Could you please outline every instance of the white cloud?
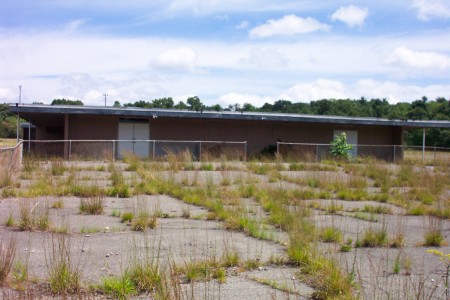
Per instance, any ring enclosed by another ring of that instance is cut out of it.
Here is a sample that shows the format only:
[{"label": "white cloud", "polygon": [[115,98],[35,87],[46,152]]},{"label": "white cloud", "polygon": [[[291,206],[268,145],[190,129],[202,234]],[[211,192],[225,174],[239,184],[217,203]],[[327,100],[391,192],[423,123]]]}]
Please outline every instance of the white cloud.
[{"label": "white cloud", "polygon": [[67,29],[70,31],[74,31],[78,29],[87,23],[87,20],[85,19],[79,19],[72,21],[67,24]]},{"label": "white cloud", "polygon": [[261,38],[279,35],[289,36],[308,33],[316,31],[328,31],[330,28],[330,26],[319,22],[319,21],[313,18],[308,17],[308,18],[297,17],[296,15],[287,15],[282,18],[277,20],[271,19],[266,23],[262,25],[256,27],[252,29],[249,33],[251,37]]},{"label": "white cloud", "polygon": [[403,67],[419,69],[435,69],[444,70],[450,67],[450,57],[445,55],[434,52],[426,52],[414,51],[405,47],[397,47],[391,54],[387,59],[387,63]]},{"label": "white cloud", "polygon": [[197,54],[191,48],[187,47],[179,47],[181,48],[171,49],[159,54],[154,58],[153,62],[153,66],[160,69],[178,70],[187,71],[194,71],[196,66]]},{"label": "white cloud", "polygon": [[347,96],[345,86],[342,82],[331,80],[323,79],[319,79],[313,82],[303,83],[297,84],[293,86],[285,93],[280,96],[280,99],[291,99],[297,101],[306,101],[323,99],[328,98],[346,98]]},{"label": "white cloud", "polygon": [[412,6],[413,8],[417,9],[417,16],[419,20],[426,21],[436,18],[441,18],[446,19],[450,18],[450,10],[448,0],[446,4],[441,0],[414,0]]},{"label": "white cloud", "polygon": [[323,79],[319,79],[311,82],[297,84],[287,90],[286,93],[281,94],[277,99],[284,99],[296,102],[301,101],[308,102],[313,100],[328,99],[332,98],[337,99],[358,99],[363,96],[367,98],[386,98],[390,103],[405,102],[411,102],[425,95],[432,99],[439,97],[445,97],[448,93],[450,85],[430,85],[426,86],[412,85],[404,85],[390,81],[379,81],[371,79],[364,79],[348,84],[339,81]]},{"label": "white cloud", "polygon": [[333,13],[332,17],[331,17],[333,21],[339,20],[340,21],[347,24],[350,27],[363,26],[364,22],[368,15],[368,9],[366,8],[362,8],[352,5],[345,7],[341,7],[336,11]]},{"label": "white cloud", "polygon": [[243,20],[245,21],[241,21],[238,25],[235,26],[236,29],[241,30],[247,29],[249,27],[250,23],[249,21]]},{"label": "white cloud", "polygon": [[254,66],[260,68],[275,68],[284,67],[288,65],[289,59],[285,55],[281,53],[276,49],[266,49],[266,50],[258,48],[250,48],[248,57],[239,60],[240,63],[249,65]]}]

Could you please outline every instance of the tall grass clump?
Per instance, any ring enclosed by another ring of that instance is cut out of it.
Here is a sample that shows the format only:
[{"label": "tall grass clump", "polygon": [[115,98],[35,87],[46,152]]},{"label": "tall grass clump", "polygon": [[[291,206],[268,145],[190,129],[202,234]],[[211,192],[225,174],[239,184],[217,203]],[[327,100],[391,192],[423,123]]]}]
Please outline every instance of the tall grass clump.
[{"label": "tall grass clump", "polygon": [[97,197],[92,197],[84,199],[80,199],[80,201],[79,210],[81,214],[94,215],[99,215],[104,213],[104,199],[101,195]]},{"label": "tall grass clump", "polygon": [[14,261],[16,252],[16,239],[13,237],[11,237],[8,243],[4,242],[3,236],[0,242],[0,286],[4,285],[9,274],[10,273],[13,266]]},{"label": "tall grass clump", "polygon": [[102,282],[98,289],[104,294],[111,295],[115,299],[124,300],[137,293],[136,288],[129,274],[125,272],[122,276],[118,277],[106,277],[102,279]]},{"label": "tall grass clump", "polygon": [[427,229],[424,234],[424,246],[437,247],[438,247],[442,246],[445,238],[444,237],[442,231],[443,225],[442,220],[436,218],[430,217],[429,220],[429,224]]},{"label": "tall grass clump", "polygon": [[59,159],[57,159],[51,161],[51,174],[55,176],[58,176],[63,175],[66,169],[66,168],[63,161]]},{"label": "tall grass clump", "polygon": [[56,235],[52,235],[51,243],[48,245],[49,249],[46,249],[45,254],[46,265],[48,273],[48,279],[50,288],[53,293],[66,295],[79,293],[82,289],[80,266],[74,264],[71,251],[70,250],[70,241],[64,234],[58,234]]},{"label": "tall grass clump", "polygon": [[11,175],[9,171],[5,171],[4,173],[3,171],[1,175],[0,173],[0,189],[3,188],[12,186],[13,182]]},{"label": "tall grass clump", "polygon": [[23,231],[33,231],[37,230],[44,231],[50,227],[49,208],[46,204],[41,205],[41,202],[37,202],[32,206],[30,200],[25,200],[19,203],[19,208],[20,214],[19,229]]}]

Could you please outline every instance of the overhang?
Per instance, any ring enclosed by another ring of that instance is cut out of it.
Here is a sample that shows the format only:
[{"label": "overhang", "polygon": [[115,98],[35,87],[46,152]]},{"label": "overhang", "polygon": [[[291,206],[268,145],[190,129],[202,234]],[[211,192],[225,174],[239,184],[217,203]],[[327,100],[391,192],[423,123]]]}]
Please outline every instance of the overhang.
[{"label": "overhang", "polygon": [[132,107],[117,107],[79,106],[62,106],[14,104],[9,106],[11,111],[19,114],[36,125],[40,123],[48,123],[52,121],[62,121],[65,114],[72,115],[103,115],[125,117],[148,118],[180,118],[203,119],[239,120],[260,121],[274,121],[287,122],[310,123],[336,124],[345,125],[366,125],[389,126],[396,126],[408,128],[450,128],[450,121],[418,120],[393,120],[377,118],[350,117],[334,116],[311,115],[276,113],[244,112],[231,112],[225,111],[221,112],[209,111],[198,112],[192,111],[164,109],[148,109]]}]

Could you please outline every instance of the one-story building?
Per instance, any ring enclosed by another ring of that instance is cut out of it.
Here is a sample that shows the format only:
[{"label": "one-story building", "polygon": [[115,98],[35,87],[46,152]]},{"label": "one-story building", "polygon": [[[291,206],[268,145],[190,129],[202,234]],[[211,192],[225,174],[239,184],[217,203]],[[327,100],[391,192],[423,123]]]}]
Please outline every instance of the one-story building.
[{"label": "one-story building", "polygon": [[[34,128],[24,126],[24,139],[30,136],[32,140],[42,141],[79,141],[83,140],[114,141],[120,140],[128,142],[117,142],[111,150],[117,158],[125,151],[132,149],[138,155],[144,157],[155,155],[155,144],[151,145],[150,140],[165,141],[202,141],[245,142],[245,153],[256,154],[275,146],[278,142],[312,144],[329,144],[337,134],[346,131],[349,143],[354,144],[354,154],[363,155],[371,155],[390,160],[395,156],[391,151],[396,151],[394,145],[403,146],[404,130],[410,128],[450,128],[450,121],[427,121],[393,120],[373,118],[328,116],[272,113],[238,112],[224,112],[206,111],[201,112],[161,109],[146,109],[130,107],[57,106],[16,104],[9,106],[11,110],[35,126]],[[46,147],[54,155],[68,156],[72,148],[67,142],[59,142],[51,151],[48,143]],[[388,151],[371,151],[361,145],[390,146]],[[32,142],[30,147],[36,151],[45,147]],[[104,148],[90,150],[100,152],[111,148],[110,144]],[[148,143],[141,142],[137,147],[137,141],[148,141]],[[395,155],[400,158],[400,151]],[[29,134],[26,130],[32,130]]]}]

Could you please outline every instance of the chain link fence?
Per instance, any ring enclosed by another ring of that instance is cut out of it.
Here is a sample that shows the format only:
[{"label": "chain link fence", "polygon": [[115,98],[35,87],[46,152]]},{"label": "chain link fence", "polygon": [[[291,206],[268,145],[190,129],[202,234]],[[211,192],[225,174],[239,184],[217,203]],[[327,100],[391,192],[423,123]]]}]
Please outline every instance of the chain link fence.
[{"label": "chain link fence", "polygon": [[[383,160],[395,162],[406,159],[417,160],[421,160],[426,162],[437,163],[442,162],[446,164],[450,164],[450,148],[427,146],[428,147],[416,146],[386,145],[354,145],[355,152],[357,157],[370,157]],[[286,159],[309,161],[319,161],[331,158],[330,149],[331,151],[331,144],[319,144],[295,143],[277,142],[277,153],[279,157]]]},{"label": "chain link fence", "polygon": [[10,171],[20,168],[22,162],[23,148],[23,142],[19,141],[15,146],[11,147],[0,147],[0,175],[1,175]]},{"label": "chain link fence", "polygon": [[164,160],[171,156],[179,156],[181,159],[199,161],[206,160],[236,160],[245,161],[247,158],[247,142],[235,141],[184,141],[162,140],[33,140],[24,142],[25,144],[26,154],[44,158],[59,157],[63,157],[69,160],[84,159],[102,159],[110,160],[121,159],[127,155],[135,155],[143,159],[156,160]]}]

